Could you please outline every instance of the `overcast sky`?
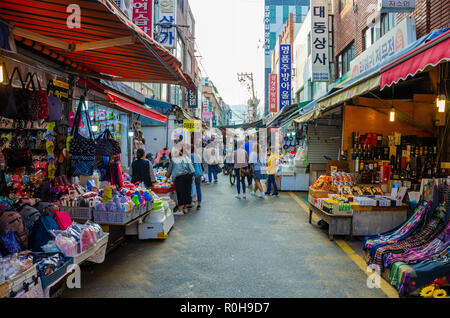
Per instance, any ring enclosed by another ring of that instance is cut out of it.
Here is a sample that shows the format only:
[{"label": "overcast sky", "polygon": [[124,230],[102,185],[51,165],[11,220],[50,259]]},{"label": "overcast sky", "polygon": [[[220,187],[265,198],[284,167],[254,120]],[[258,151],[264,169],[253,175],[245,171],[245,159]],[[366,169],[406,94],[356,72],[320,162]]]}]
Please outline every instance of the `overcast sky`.
[{"label": "overcast sky", "polygon": [[214,83],[225,102],[230,105],[246,104],[250,96],[247,91],[237,80],[237,73],[246,72],[253,72],[255,79],[255,89],[258,98],[263,102],[264,88],[264,51],[263,46],[264,42],[264,0],[189,0],[196,24],[196,40],[199,50],[196,54],[202,56],[201,62],[207,73],[202,75],[209,77]]}]

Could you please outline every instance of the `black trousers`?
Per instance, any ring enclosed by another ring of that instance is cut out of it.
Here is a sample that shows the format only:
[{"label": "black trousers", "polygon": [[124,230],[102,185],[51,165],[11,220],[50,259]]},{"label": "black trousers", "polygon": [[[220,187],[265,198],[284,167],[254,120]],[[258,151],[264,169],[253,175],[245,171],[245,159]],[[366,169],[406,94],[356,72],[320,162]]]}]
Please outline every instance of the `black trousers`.
[{"label": "black trousers", "polygon": [[192,182],[193,174],[187,174],[185,175],[181,175],[176,177],[175,180],[175,185],[177,196],[178,205],[181,206],[191,204],[192,200],[191,195]]}]

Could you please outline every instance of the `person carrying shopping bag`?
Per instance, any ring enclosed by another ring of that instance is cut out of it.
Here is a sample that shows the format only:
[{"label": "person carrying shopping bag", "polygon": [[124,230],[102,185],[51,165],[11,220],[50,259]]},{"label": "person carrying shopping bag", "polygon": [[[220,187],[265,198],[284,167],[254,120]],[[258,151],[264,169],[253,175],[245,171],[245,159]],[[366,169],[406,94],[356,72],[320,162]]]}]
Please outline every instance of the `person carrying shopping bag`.
[{"label": "person carrying shopping bag", "polygon": [[278,157],[277,155],[273,153],[271,148],[269,148],[269,156],[267,168],[268,182],[268,186],[267,191],[264,195],[268,196],[270,195],[272,186],[274,187],[274,191],[272,195],[278,197],[279,193],[275,178],[276,172],[277,174],[278,164]]}]

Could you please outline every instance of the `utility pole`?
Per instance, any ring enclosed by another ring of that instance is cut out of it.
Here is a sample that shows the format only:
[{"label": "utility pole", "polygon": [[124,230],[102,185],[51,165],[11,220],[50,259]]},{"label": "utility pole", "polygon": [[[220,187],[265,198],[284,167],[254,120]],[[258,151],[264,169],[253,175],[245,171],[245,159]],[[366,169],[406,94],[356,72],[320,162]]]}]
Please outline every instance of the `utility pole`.
[{"label": "utility pole", "polygon": [[249,122],[256,120],[257,108],[259,101],[256,97],[254,87],[254,82],[253,73],[239,73],[237,74],[238,78],[238,81],[244,86],[245,86],[251,95],[251,100],[248,101],[248,106]]}]

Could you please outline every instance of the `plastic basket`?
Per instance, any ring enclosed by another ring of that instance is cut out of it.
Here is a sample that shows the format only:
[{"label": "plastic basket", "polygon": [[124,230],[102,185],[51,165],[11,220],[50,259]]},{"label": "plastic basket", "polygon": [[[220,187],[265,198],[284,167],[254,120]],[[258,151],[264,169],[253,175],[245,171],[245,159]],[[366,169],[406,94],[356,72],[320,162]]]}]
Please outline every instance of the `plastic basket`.
[{"label": "plastic basket", "polygon": [[61,206],[60,205],[59,210],[67,212],[70,215],[71,219],[82,220],[91,220],[92,218],[92,212],[93,208],[89,207],[75,207]]},{"label": "plastic basket", "polygon": [[56,271],[49,275],[45,276],[41,276],[41,278],[42,288],[45,289],[49,287],[50,286],[52,286],[63,278],[67,275],[67,270],[70,265],[73,264],[73,258],[67,258],[65,263],[59,268]]},{"label": "plastic basket", "polygon": [[127,223],[131,221],[131,220],[139,215],[139,209],[133,208],[133,209],[130,213],[110,211],[98,211],[94,210],[93,212],[94,218],[94,222],[98,224],[107,224],[122,225]]},{"label": "plastic basket", "polygon": [[[93,263],[94,262],[99,259],[98,254],[103,252],[106,253],[106,248],[109,237],[109,233],[104,233],[104,236],[99,240],[92,246],[82,253],[77,256],[76,255],[73,259],[73,263],[79,265],[83,262],[87,260],[92,261],[89,259],[93,259]],[[104,254],[103,256],[103,261],[104,259]]]},{"label": "plastic basket", "polygon": [[33,280],[33,278],[37,278],[38,274],[36,268],[33,264],[33,266],[25,272],[21,273],[22,274],[17,275],[8,281],[8,289],[10,293],[13,292],[17,292],[23,288],[24,283],[31,283]]}]

